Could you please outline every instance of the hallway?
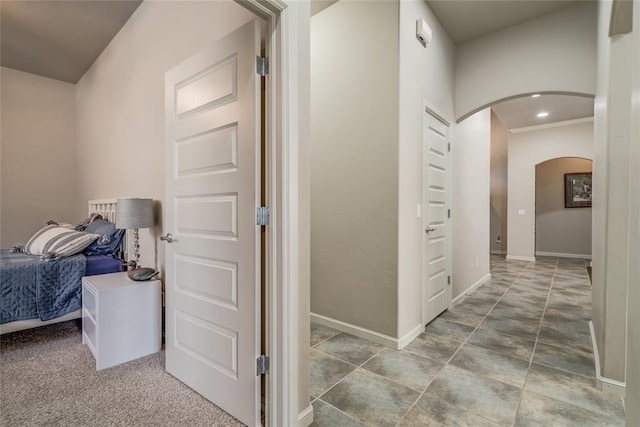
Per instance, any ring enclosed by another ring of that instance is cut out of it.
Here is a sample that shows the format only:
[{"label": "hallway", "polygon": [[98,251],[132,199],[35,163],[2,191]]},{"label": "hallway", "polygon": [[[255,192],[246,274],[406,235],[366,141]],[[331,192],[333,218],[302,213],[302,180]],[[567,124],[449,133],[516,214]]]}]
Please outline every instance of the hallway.
[{"label": "hallway", "polygon": [[546,425],[569,426],[624,426],[624,412],[622,398],[597,391],[589,322],[591,310],[591,289],[585,263],[581,260],[550,257],[538,258],[536,263],[506,260],[502,257],[491,255],[491,280],[427,326],[426,331],[403,350],[398,351],[315,323],[311,324],[311,392],[314,411],[314,426],[421,426],[440,425],[471,426],[535,426]]}]

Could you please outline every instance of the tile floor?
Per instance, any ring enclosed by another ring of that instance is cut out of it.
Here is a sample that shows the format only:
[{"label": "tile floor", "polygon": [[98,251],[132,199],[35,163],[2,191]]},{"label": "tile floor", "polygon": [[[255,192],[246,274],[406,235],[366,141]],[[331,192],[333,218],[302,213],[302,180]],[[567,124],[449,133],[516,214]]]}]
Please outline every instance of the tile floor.
[{"label": "tile floor", "polygon": [[503,257],[491,256],[492,279],[427,326],[426,331],[400,352],[313,322],[311,326],[311,391],[315,426],[347,427],[352,426],[594,426],[624,426],[624,411],[622,398],[597,391],[590,331],[591,290],[584,260],[539,258],[536,263],[506,261]]}]

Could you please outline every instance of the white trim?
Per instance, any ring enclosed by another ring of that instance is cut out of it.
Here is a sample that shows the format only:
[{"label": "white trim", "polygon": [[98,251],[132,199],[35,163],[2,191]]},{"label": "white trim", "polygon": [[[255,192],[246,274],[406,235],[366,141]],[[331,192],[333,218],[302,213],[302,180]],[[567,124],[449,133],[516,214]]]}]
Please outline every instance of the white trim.
[{"label": "white trim", "polygon": [[80,319],[82,316],[82,308],[74,311],[57,318],[46,321],[43,321],[39,319],[32,319],[15,321],[2,324],[0,324],[0,335],[38,327],[62,322],[75,319]]},{"label": "white trim", "polygon": [[425,330],[423,325],[418,325],[403,337],[396,338],[367,329],[362,327],[337,320],[332,318],[317,314],[311,312],[310,316],[312,321],[355,336],[398,350],[402,349]]},{"label": "white trim", "polygon": [[535,262],[535,257],[522,256],[514,255],[507,255],[506,258],[508,260],[527,261],[531,262]]},{"label": "white trim", "polygon": [[499,255],[506,255],[507,253],[506,251],[500,250],[490,250],[490,254]]},{"label": "white trim", "polygon": [[411,342],[425,331],[425,325],[419,324],[413,329],[408,333],[401,337],[397,339],[397,350],[401,350],[411,343]]},{"label": "white trim", "polygon": [[300,361],[308,366],[308,360],[299,358],[299,333],[298,258],[299,224],[298,171],[298,145],[308,141],[300,141],[298,104],[299,92],[297,75],[299,67],[298,30],[301,4],[290,0],[234,0],[239,4],[268,22],[267,51],[270,61],[270,70],[267,78],[266,153],[266,174],[267,202],[271,208],[271,224],[267,231],[266,288],[266,350],[271,359],[270,374],[266,376],[266,424],[275,426],[286,425],[306,427],[309,420],[307,407],[299,414]]},{"label": "white trim", "polygon": [[592,123],[595,119],[592,117],[587,117],[585,118],[576,119],[570,120],[562,121],[537,125],[526,127],[511,129],[510,128],[509,133],[519,133],[538,130],[552,128],[568,126],[586,123]]},{"label": "white trim", "polygon": [[489,273],[477,281],[467,289],[459,295],[454,298],[452,302],[453,306],[457,305],[464,297],[473,292],[481,286],[491,280],[491,273]]},{"label": "white trim", "polygon": [[595,369],[598,388],[602,391],[620,396],[625,398],[626,392],[626,383],[601,376],[600,372],[601,372],[599,353],[595,336],[595,330],[593,325],[593,321],[589,321],[589,328],[590,330],[594,355]]},{"label": "white trim", "polygon": [[548,256],[564,258],[589,259],[593,258],[591,254],[578,254],[560,253],[550,252],[536,251],[535,254],[537,256]]},{"label": "white trim", "polygon": [[298,426],[308,426],[312,423],[314,419],[313,407],[311,404],[301,412],[298,414],[297,423]]}]

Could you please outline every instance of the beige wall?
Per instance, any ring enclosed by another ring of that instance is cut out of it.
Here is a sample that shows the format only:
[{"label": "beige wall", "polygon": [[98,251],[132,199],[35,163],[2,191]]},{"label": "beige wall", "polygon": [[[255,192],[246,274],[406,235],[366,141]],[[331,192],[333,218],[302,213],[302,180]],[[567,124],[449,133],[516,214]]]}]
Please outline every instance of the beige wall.
[{"label": "beige wall", "polygon": [[[299,176],[297,189],[298,201],[297,211],[292,207],[292,216],[297,213],[297,222],[290,219],[289,227],[298,229],[297,244],[294,257],[291,262],[297,261],[299,276],[290,278],[289,292],[297,296],[297,323],[288,325],[283,321],[284,327],[297,328],[297,347],[290,347],[291,357],[281,358],[281,368],[290,370],[283,377],[290,382],[289,388],[297,389],[297,405],[292,401],[290,418],[297,417],[299,427],[304,425],[300,420],[310,408],[310,354],[309,350],[310,332],[310,239],[311,231],[310,192],[311,147],[310,128],[310,110],[311,106],[310,89],[310,3],[307,1],[289,2],[287,12],[292,24],[287,34],[290,41],[287,54],[290,58],[294,57],[298,60],[287,72],[286,78],[290,85],[287,94],[289,98],[288,125],[297,132],[289,134],[289,146],[297,146],[297,158],[289,157],[291,176]],[[288,185],[295,186],[295,183],[289,182]],[[291,400],[295,398],[292,391]]]},{"label": "beige wall", "polygon": [[[593,122],[588,122],[554,127],[547,127],[510,134],[509,139],[508,164],[508,233],[509,237],[507,258],[516,259],[534,259],[535,193],[535,165],[551,159],[565,157],[576,157],[592,159],[593,153]],[[518,212],[523,210],[524,214]]]},{"label": "beige wall", "polygon": [[491,109],[485,109],[467,118],[456,126],[452,148],[453,169],[452,182],[453,262],[452,293],[454,299],[471,288],[489,279],[489,270],[490,174],[491,126]]},{"label": "beige wall", "polygon": [[[507,179],[508,165],[508,136],[507,129],[496,114],[492,110],[491,115],[491,140],[490,163],[490,249],[492,253],[506,254],[508,241],[507,228],[507,195],[508,183]],[[499,236],[501,242],[496,242]]]},{"label": "beige wall", "polygon": [[[629,194],[630,205],[629,232],[630,239],[629,248],[629,260],[637,260],[629,263],[628,278],[628,296],[627,341],[626,402],[640,402],[640,263],[636,261],[640,259],[640,55],[634,55],[632,73],[632,95],[631,128],[629,157],[630,161]],[[640,51],[640,8],[635,3],[633,13],[633,22],[632,49],[636,52]],[[626,426],[640,425],[640,405],[634,404],[627,404],[626,411]]]},{"label": "beige wall", "polygon": [[311,309],[313,313],[393,337],[397,334],[398,224],[398,154],[397,143],[398,121],[398,1],[364,2],[341,1],[313,16],[311,23]]},{"label": "beige wall", "polygon": [[535,247],[536,255],[544,255],[557,254],[561,256],[577,256],[587,258],[591,258],[591,227],[592,219],[591,208],[565,208],[564,174],[571,173],[592,172],[592,160],[576,158],[562,158],[548,161],[536,165],[535,192]]},{"label": "beige wall", "polygon": [[568,92],[594,95],[596,79],[596,2],[587,1],[558,11],[459,45],[456,52],[456,80],[455,99],[456,119],[503,99],[523,94],[538,92]]},{"label": "beige wall", "polygon": [[594,148],[593,167],[596,173],[593,178],[592,237],[592,320],[594,327],[596,345],[598,349],[604,348],[606,325],[605,312],[606,288],[605,284],[606,280],[606,232],[607,210],[606,196],[609,167],[607,160],[607,97],[608,91],[610,51],[608,35],[611,7],[611,2],[601,0],[598,4],[597,75],[597,88],[594,106]]},{"label": "beige wall", "polygon": [[[399,63],[399,88],[400,94],[399,109],[396,113],[399,117],[398,156],[398,255],[398,337],[402,339],[421,325],[422,241],[424,233],[421,219],[417,218],[416,207],[422,203],[422,160],[423,128],[425,113],[425,104],[453,123],[454,58],[455,46],[438,21],[425,1],[400,1],[400,16],[399,39],[400,52]],[[425,49],[415,37],[415,23],[418,18],[424,19],[433,31],[433,40]]]},{"label": "beige wall", "polygon": [[629,238],[629,194],[634,192],[634,186],[630,184],[629,156],[630,140],[631,73],[633,45],[631,35],[608,37],[611,2],[600,2],[598,91],[596,99],[596,154],[594,165],[595,170],[605,169],[607,179],[600,178],[594,182],[594,198],[597,190],[599,199],[594,199],[593,241],[594,248],[598,245],[603,246],[594,256],[593,309],[593,319],[600,359],[601,375],[622,382],[625,377],[626,355],[624,349],[626,344],[627,290],[629,260],[628,256]]},{"label": "beige wall", "polygon": [[609,25],[611,13],[611,1],[601,1],[599,6],[598,49],[598,84],[595,105],[595,135],[593,223],[593,320],[602,376],[619,381],[625,381],[626,359],[626,339],[628,283],[638,278],[628,277],[630,262],[629,254],[630,236],[630,202],[638,193],[637,182],[630,182],[629,151],[631,147],[631,116],[632,66],[635,52],[631,34],[609,37]]},{"label": "beige wall", "polygon": [[86,216],[86,202],[83,209],[76,202],[77,184],[76,175],[75,112],[74,85],[3,67],[1,71],[1,112],[2,116],[1,141],[1,231],[1,248],[7,248],[18,243],[25,244],[34,233],[42,227],[47,219],[71,222],[77,222]]},{"label": "beige wall", "polygon": [[[76,97],[77,109],[78,179],[79,185],[77,199],[83,204],[89,199],[110,198],[128,196],[152,198],[161,202],[164,198],[164,72],[252,18],[251,14],[234,2],[143,2],[123,28],[78,83]],[[162,233],[162,220],[160,216],[154,230],[141,230],[141,264],[163,270],[164,247],[156,243],[156,237]]]}]

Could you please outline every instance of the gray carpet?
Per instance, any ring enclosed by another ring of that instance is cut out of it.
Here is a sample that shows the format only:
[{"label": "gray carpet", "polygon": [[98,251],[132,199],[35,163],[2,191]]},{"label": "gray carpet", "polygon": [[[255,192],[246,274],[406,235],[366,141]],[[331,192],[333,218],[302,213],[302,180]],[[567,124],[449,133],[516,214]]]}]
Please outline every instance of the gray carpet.
[{"label": "gray carpet", "polygon": [[87,347],[82,344],[80,321],[69,321],[62,323],[0,336],[0,426],[235,426],[243,426],[240,422],[205,399],[164,371],[164,351],[102,371],[95,371],[95,360]]}]

